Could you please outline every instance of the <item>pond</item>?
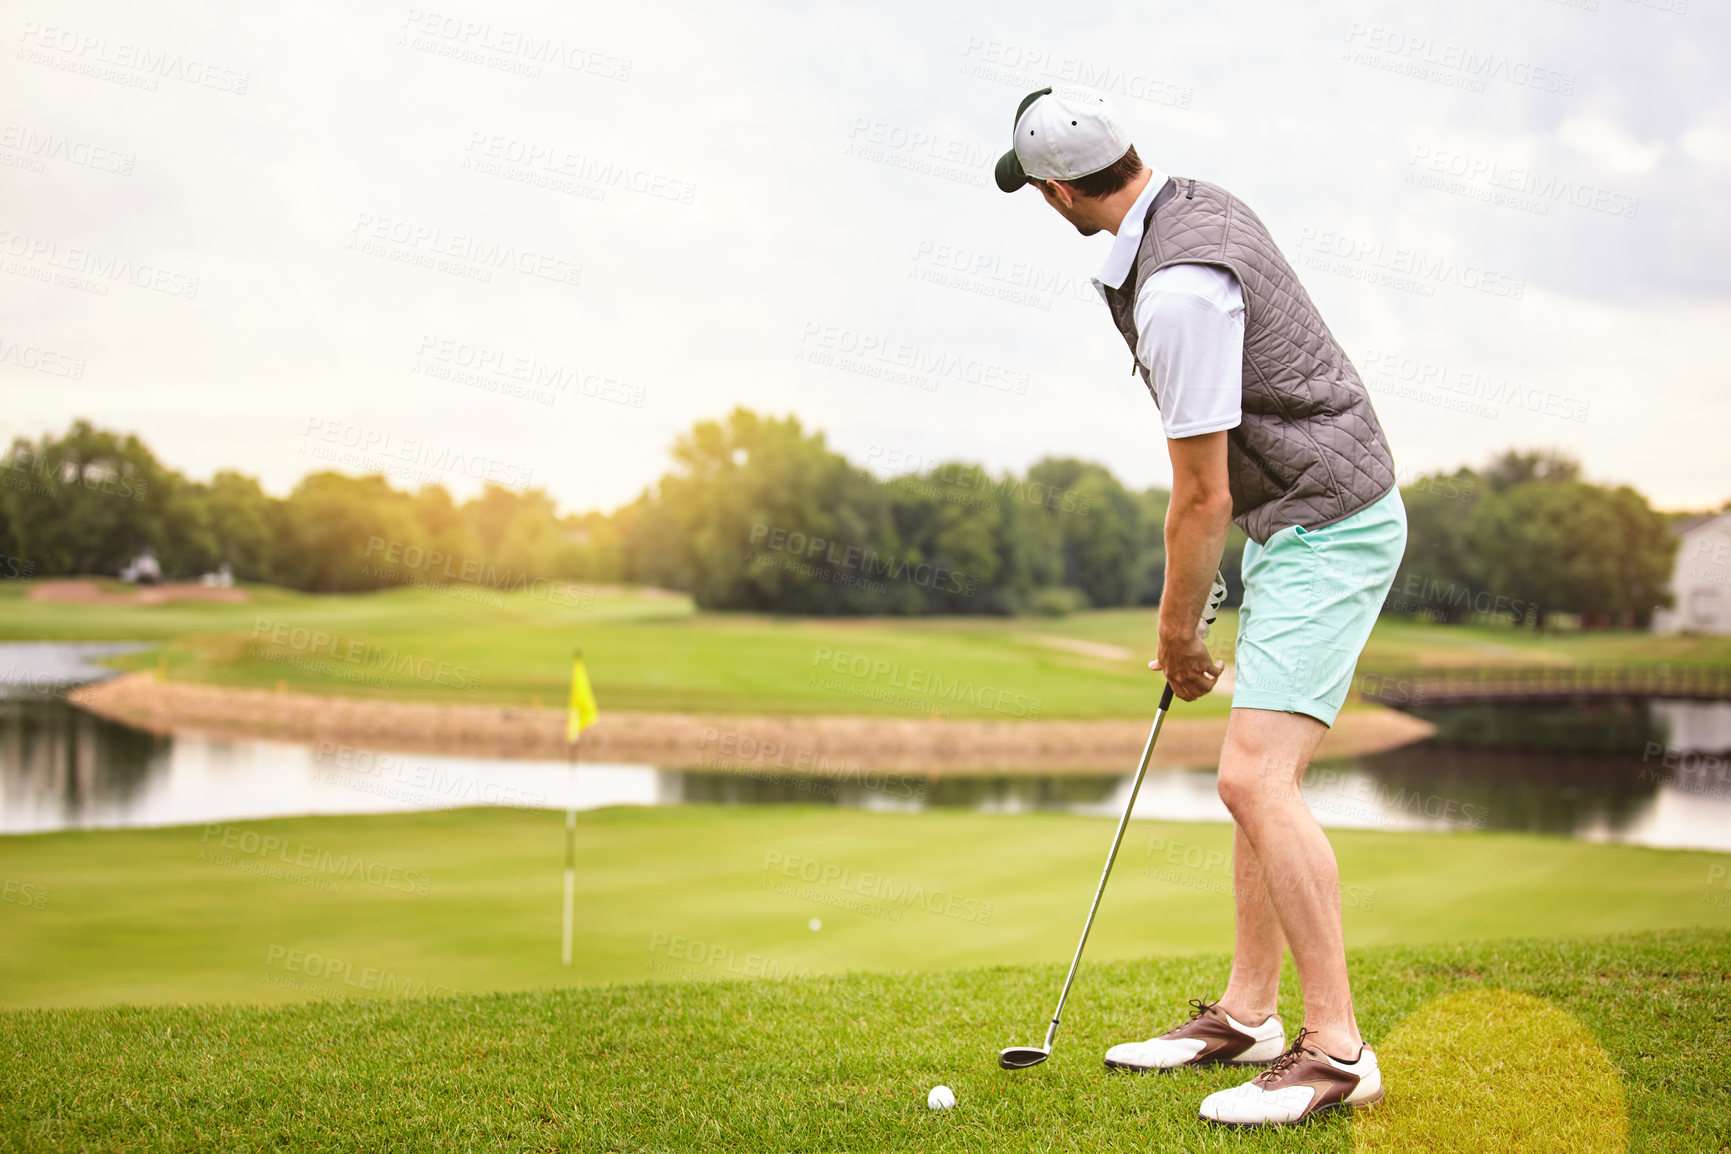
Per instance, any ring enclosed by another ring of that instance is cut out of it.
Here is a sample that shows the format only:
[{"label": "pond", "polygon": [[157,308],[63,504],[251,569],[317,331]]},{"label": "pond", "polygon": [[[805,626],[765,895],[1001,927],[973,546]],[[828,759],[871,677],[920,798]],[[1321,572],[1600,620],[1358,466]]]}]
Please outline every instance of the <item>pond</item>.
[{"label": "pond", "polygon": [[[0,699],[0,833],[172,825],[299,815],[397,812],[470,805],[589,809],[614,805],[818,805],[905,812],[942,808],[995,813],[1050,811],[1105,815],[1120,812],[1131,781],[1128,771],[1104,768],[1099,773],[914,775],[865,771],[827,778],[720,767],[686,768],[536,761],[430,755],[186,734],[163,738],[95,717],[36,687]],[[1304,796],[1325,826],[1396,830],[1517,830],[1637,844],[1731,850],[1731,704],[1625,701],[1579,709],[1563,705],[1439,707],[1423,711],[1440,729],[1433,739],[1384,754],[1319,763],[1305,776]],[[1210,768],[1150,772],[1135,809],[1138,819],[1226,820]]]}]

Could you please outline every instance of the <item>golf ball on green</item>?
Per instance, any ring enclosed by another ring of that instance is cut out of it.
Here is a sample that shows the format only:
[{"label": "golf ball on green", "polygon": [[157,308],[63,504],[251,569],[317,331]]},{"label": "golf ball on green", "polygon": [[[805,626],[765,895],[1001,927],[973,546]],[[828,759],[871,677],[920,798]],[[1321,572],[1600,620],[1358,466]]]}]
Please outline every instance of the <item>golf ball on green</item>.
[{"label": "golf ball on green", "polygon": [[948,1109],[954,1107],[956,1103],[955,1093],[947,1086],[940,1085],[933,1088],[928,1094],[927,1103],[929,1109],[936,1110]]}]

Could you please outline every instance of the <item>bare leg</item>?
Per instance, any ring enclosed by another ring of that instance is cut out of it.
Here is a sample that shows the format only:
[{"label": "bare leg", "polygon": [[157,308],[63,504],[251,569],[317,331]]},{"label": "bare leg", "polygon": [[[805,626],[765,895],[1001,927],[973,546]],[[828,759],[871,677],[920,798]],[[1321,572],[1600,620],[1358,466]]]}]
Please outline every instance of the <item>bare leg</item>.
[{"label": "bare leg", "polygon": [[1227,988],[1219,1000],[1226,1012],[1239,1022],[1255,1026],[1277,1011],[1279,976],[1286,941],[1267,888],[1261,862],[1243,829],[1235,825],[1233,859],[1235,910],[1235,942],[1232,966]]},{"label": "bare leg", "polygon": [[[1327,727],[1306,715],[1251,709],[1232,710],[1220,766],[1218,791],[1237,823],[1238,835],[1248,841],[1258,862],[1263,891],[1292,950],[1304,995],[1306,1028],[1315,1032],[1315,1043],[1334,1056],[1352,1060],[1363,1043],[1354,1016],[1344,952],[1337,863],[1324,831],[1304,802],[1298,785]],[[1258,983],[1267,979],[1267,932],[1257,927],[1254,955],[1245,957],[1246,980]],[[1250,896],[1240,893],[1240,910]]]}]

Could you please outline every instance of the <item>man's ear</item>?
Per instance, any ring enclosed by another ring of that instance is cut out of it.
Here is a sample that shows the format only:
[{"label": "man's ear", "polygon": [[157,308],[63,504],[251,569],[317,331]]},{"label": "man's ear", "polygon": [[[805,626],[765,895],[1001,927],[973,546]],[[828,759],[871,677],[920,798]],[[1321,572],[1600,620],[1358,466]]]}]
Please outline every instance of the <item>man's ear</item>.
[{"label": "man's ear", "polygon": [[1042,187],[1050,192],[1053,198],[1060,201],[1067,208],[1073,208],[1077,199],[1075,191],[1067,182],[1055,180],[1042,181]]}]

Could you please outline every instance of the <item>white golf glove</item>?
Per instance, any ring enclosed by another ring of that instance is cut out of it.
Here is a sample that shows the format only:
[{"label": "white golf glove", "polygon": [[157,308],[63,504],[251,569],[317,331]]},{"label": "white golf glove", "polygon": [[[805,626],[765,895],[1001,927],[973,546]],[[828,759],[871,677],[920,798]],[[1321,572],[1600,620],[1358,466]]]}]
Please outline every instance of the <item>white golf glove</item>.
[{"label": "white golf glove", "polygon": [[1205,640],[1209,635],[1210,630],[1218,615],[1218,611],[1228,593],[1222,574],[1217,571],[1202,617],[1198,632],[1199,636]]}]

